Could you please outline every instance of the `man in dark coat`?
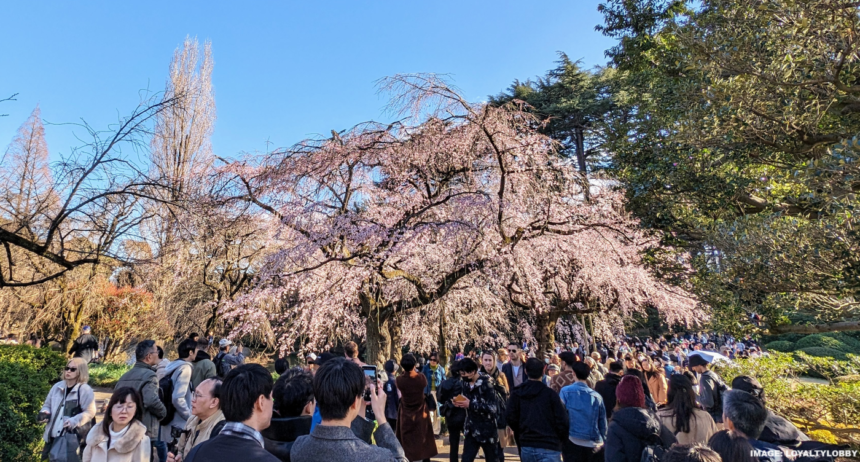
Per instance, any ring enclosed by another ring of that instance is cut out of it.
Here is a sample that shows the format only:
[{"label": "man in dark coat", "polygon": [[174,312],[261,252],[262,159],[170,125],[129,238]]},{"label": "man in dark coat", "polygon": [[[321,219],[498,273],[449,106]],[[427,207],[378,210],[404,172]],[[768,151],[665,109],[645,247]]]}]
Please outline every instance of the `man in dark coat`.
[{"label": "man in dark coat", "polygon": [[522,351],[518,345],[514,343],[508,345],[507,350],[509,354],[509,361],[502,365],[501,370],[505,375],[507,380],[509,390],[512,390],[527,380],[522,360]]},{"label": "man in dark coat", "polygon": [[468,411],[464,429],[465,437],[462,462],[473,462],[479,449],[483,449],[486,461],[497,461],[498,432],[497,427],[497,420],[499,408],[497,395],[492,383],[492,379],[487,375],[479,372],[477,363],[468,357],[461,361],[461,369],[460,374],[464,381],[463,392],[465,400],[454,400],[454,406]]},{"label": "man in dark coat", "polygon": [[82,329],[82,333],[74,342],[68,353],[76,357],[80,357],[89,363],[97,357],[98,349],[99,347],[97,338],[91,334],[91,326],[84,326]]},{"label": "man in dark coat", "polygon": [[622,378],[623,370],[623,364],[617,361],[610,363],[609,370],[605,376],[604,380],[598,381],[595,386],[594,390],[601,395],[605,407],[607,420],[611,419],[616,403],[616,389]]},{"label": "man in dark coat", "polygon": [[449,442],[450,446],[449,455],[450,462],[459,462],[459,446],[461,433],[463,432],[466,418],[466,410],[455,406],[452,400],[455,397],[463,394],[463,382],[460,376],[461,365],[460,361],[455,361],[450,368],[451,377],[443,381],[437,390],[437,400],[441,407],[441,415],[445,417],[449,435]]},{"label": "man in dark coat", "polygon": [[538,359],[530,358],[525,364],[528,381],[512,391],[507,407],[506,422],[518,437],[519,444],[524,458],[531,456],[538,458],[542,456],[560,457],[563,443],[568,438],[569,426],[568,413],[558,394],[542,383],[544,363]]}]

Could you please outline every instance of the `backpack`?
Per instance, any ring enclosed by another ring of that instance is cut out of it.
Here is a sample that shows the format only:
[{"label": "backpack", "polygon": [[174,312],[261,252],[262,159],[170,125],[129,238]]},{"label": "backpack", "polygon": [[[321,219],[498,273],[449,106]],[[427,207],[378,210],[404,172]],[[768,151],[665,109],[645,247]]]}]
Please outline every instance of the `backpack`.
[{"label": "backpack", "polygon": [[666,453],[667,452],[663,445],[662,441],[657,437],[653,436],[648,442],[651,443],[644,447],[640,457],[640,462],[660,462]]},{"label": "backpack", "polygon": [[213,362],[216,368],[216,373],[218,377],[224,378],[225,374],[222,366],[224,357],[227,355],[223,352],[219,352],[216,356]]},{"label": "backpack", "polygon": [[[728,390],[727,386],[718,375],[709,370],[706,373],[716,382],[716,386],[714,396],[714,406],[705,410],[712,415],[722,417],[723,409],[723,395]],[[722,419],[720,418],[717,423],[721,423]],[[718,419],[715,416],[715,421]]]}]

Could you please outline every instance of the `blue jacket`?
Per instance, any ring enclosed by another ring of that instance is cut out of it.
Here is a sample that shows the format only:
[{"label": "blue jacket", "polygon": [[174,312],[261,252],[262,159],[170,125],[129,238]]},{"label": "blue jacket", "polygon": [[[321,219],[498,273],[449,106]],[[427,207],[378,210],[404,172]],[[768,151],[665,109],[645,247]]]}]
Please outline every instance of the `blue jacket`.
[{"label": "blue jacket", "polygon": [[569,437],[602,443],[606,439],[607,429],[606,411],[601,396],[582,382],[576,382],[562,388],[559,395],[567,410],[570,424]]},{"label": "blue jacket", "polygon": [[438,365],[435,374],[433,372],[428,364],[424,366],[423,372],[427,380],[427,384],[424,390],[425,395],[431,393],[431,376],[433,381],[435,381],[435,386],[438,391],[438,389],[440,384],[446,379],[444,366]]}]

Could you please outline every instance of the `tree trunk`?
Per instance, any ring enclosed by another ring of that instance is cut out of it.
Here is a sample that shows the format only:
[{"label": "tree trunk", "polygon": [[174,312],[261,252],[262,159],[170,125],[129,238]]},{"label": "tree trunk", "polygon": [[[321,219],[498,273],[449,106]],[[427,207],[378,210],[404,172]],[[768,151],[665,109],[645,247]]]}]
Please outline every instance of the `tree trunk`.
[{"label": "tree trunk", "polygon": [[396,314],[389,320],[388,324],[390,335],[390,343],[388,357],[382,359],[392,359],[399,364],[399,362],[402,356],[402,315]]},{"label": "tree trunk", "polygon": [[776,334],[791,333],[809,334],[833,332],[852,331],[856,331],[860,330],[860,321],[842,321],[844,322],[839,322],[823,324],[803,325],[789,325],[772,327],[768,330]]},{"label": "tree trunk", "polygon": [[374,307],[367,318],[366,323],[366,347],[365,360],[367,364],[380,366],[384,366],[385,356],[391,352],[391,335],[389,327],[389,317],[383,314],[379,308]]},{"label": "tree trunk", "polygon": [[537,352],[542,354],[542,353],[548,350],[553,350],[555,345],[555,330],[558,317],[556,313],[551,311],[547,313],[543,313],[536,316],[536,330]]},{"label": "tree trunk", "polygon": [[445,335],[446,327],[446,310],[443,302],[440,315],[438,347],[438,353],[439,364],[440,364],[447,368],[449,357],[447,344]]},{"label": "tree trunk", "polygon": [[575,130],[575,147],[578,166],[579,171],[586,176],[587,172],[586,158],[584,150],[584,129],[578,126]]}]

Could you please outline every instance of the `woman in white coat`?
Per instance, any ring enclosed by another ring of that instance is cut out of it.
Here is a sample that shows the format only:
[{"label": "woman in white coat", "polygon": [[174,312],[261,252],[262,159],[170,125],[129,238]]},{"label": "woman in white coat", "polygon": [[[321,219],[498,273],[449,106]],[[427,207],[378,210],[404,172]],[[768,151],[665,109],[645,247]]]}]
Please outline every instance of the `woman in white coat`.
[{"label": "woman in white coat", "polygon": [[85,450],[82,458],[83,462],[146,462],[150,462],[151,454],[151,447],[150,438],[146,435],[147,427],[140,421],[143,410],[141,398],[137,391],[130,387],[123,387],[114,391],[108,404],[104,420],[92,428],[87,437]]},{"label": "woman in white coat", "polygon": [[65,367],[61,376],[61,381],[53,385],[48,394],[39,414],[40,422],[47,423],[43,436],[46,449],[50,449],[53,439],[59,437],[63,430],[77,434],[80,441],[84,438],[96,414],[96,408],[93,389],[87,384],[89,378],[87,362],[82,358],[72,358]]}]

